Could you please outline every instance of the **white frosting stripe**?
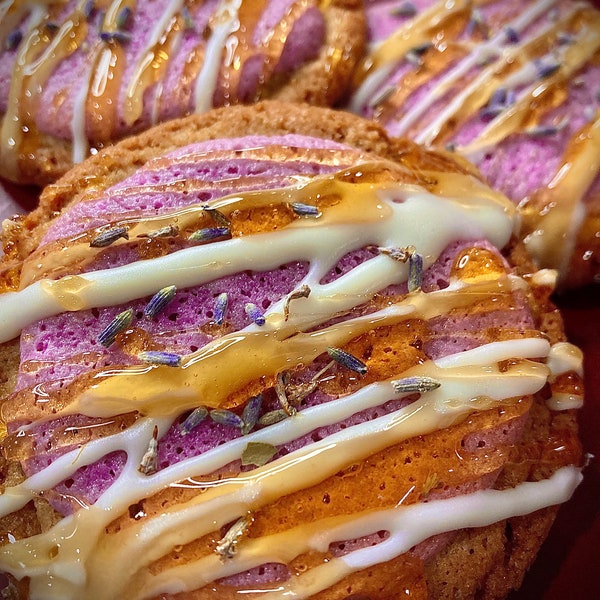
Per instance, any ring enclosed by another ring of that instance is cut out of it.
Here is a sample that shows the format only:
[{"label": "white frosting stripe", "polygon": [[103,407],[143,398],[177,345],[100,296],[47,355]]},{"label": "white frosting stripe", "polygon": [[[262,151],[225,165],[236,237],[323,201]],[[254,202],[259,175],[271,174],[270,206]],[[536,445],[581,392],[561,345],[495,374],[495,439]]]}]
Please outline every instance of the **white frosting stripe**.
[{"label": "white frosting stripe", "polygon": [[170,593],[184,592],[208,583],[203,576],[209,572],[216,579],[259,566],[276,556],[282,562],[288,562],[303,553],[310,551],[325,552],[330,544],[337,541],[357,539],[380,531],[389,531],[390,537],[375,546],[357,550],[313,568],[310,572],[278,585],[275,591],[261,594],[261,598],[272,600],[291,597],[307,598],[327,588],[351,573],[392,560],[431,536],[459,529],[484,526],[516,516],[526,515],[541,509],[568,501],[582,479],[581,471],[573,466],[560,469],[551,478],[537,482],[525,482],[515,488],[503,490],[484,490],[461,496],[359,515],[353,515],[340,523],[338,518],[324,520],[257,540],[247,540],[233,559],[224,563],[215,555],[165,571],[156,576],[134,597],[139,600],[153,597],[166,590]]},{"label": "white frosting stripe", "polygon": [[210,36],[207,40],[203,64],[195,83],[194,94],[196,112],[204,112],[213,107],[213,96],[217,86],[220,69],[223,62],[222,56],[227,40],[239,27],[238,11],[241,5],[242,0],[220,0],[218,8],[213,18],[214,22]]},{"label": "white frosting stripe", "polygon": [[[344,254],[369,244],[384,246],[401,246],[414,245],[425,258],[425,267],[429,266],[448,244],[456,239],[488,239],[497,247],[502,247],[509,241],[513,228],[512,205],[495,203],[483,198],[441,198],[423,190],[399,185],[389,187],[379,192],[380,199],[391,210],[391,217],[368,227],[361,223],[329,225],[326,234],[317,224],[305,222],[284,230],[238,238],[182,250],[150,261],[140,261],[117,268],[89,273],[83,276],[65,277],[57,281],[41,280],[18,292],[11,292],[0,295],[0,342],[12,339],[29,323],[64,311],[115,305],[153,294],[166,285],[175,285],[179,288],[194,286],[244,270],[269,270],[291,261],[309,260],[322,275]],[[383,256],[357,269],[352,288],[344,290],[354,301],[367,290],[377,291],[392,283],[398,283],[406,279],[406,267]],[[332,282],[331,291],[339,284]]]},{"label": "white frosting stripe", "polygon": [[[171,466],[150,478],[134,472],[130,488],[136,495],[150,495],[171,481],[183,480],[189,477],[209,474],[240,458],[248,442],[264,442],[279,446],[298,438],[312,431],[344,420],[358,412],[381,405],[391,398],[400,396],[395,394],[389,380],[368,385],[351,395],[303,410],[298,418],[284,420],[267,428],[236,439],[193,458]],[[155,424],[159,425],[160,435],[167,430],[173,419],[142,420],[124,431],[104,439],[95,440],[56,459],[51,466],[33,475],[19,485],[8,488],[0,498],[0,514],[5,515],[23,506],[40,492],[51,488],[83,466],[92,464],[108,453],[126,448],[137,466],[145,450],[146,442]],[[465,394],[457,385],[476,385],[476,376],[486,387],[485,392],[498,400],[504,397],[491,390],[491,384],[484,375],[494,363],[516,357],[535,358],[546,356],[549,350],[548,342],[537,337],[491,343],[463,353],[451,355],[437,361],[417,366],[400,375],[404,377],[426,375],[444,383],[443,391],[430,392],[427,397],[429,402],[438,401],[439,410],[450,389]],[[527,374],[521,382],[502,376],[502,393],[533,393],[544,384],[536,372],[531,372],[530,388],[523,388]],[[359,425],[350,429],[349,440],[372,427]],[[472,376],[461,382],[465,374],[465,367],[484,367],[471,370]],[[110,499],[102,498],[99,503],[108,506],[116,500],[108,491]],[[382,421],[384,425],[398,419],[400,412]],[[509,384],[519,384],[519,389],[509,389]],[[132,451],[135,440],[143,441]]]}]

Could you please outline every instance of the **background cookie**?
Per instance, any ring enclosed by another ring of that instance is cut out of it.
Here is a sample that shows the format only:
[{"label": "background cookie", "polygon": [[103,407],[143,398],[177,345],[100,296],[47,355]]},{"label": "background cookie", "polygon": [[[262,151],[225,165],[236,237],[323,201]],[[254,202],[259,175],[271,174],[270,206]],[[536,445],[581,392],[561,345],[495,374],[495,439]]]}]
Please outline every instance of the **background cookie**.
[{"label": "background cookie", "polygon": [[511,1],[446,3],[420,0],[413,2],[368,1],[367,6],[372,49],[356,76],[357,90],[349,106],[360,114],[373,117],[393,135],[408,136],[419,142],[453,150],[473,160],[490,183],[518,203],[523,219],[521,237],[540,266],[559,269],[562,286],[577,286],[596,280],[600,274],[599,243],[600,180],[598,176],[600,149],[599,105],[600,73],[598,65],[600,42],[600,13],[585,3],[545,0],[518,2]]},{"label": "background cookie", "polygon": [[[580,358],[576,349],[564,342],[560,318],[549,302],[552,274],[533,272],[521,248],[510,245],[515,213],[508,201],[482,184],[467,164],[390,139],[374,124],[344,113],[266,102],[253,108],[233,107],[170,123],[101,152],[45,192],[40,208],[24,221],[7,224],[4,286],[23,289],[0,296],[4,340],[22,329],[19,361],[16,341],[2,345],[6,388],[16,387],[1,409],[10,434],[3,441],[6,492],[0,499],[8,545],[0,550],[1,567],[17,576],[30,575],[31,593],[72,597],[151,597],[181,593],[179,597],[232,596],[240,589],[273,587],[317,598],[342,598],[354,593],[385,599],[406,588],[415,595],[501,597],[518,584],[551,523],[557,503],[567,499],[579,480],[580,451],[572,410],[581,403]],[[33,544],[39,565],[29,564],[28,544]],[[27,582],[11,583],[26,595]]]},{"label": "background cookie", "polygon": [[162,121],[222,105],[253,102],[268,97],[331,105],[345,89],[353,66],[363,49],[364,25],[361,3],[354,0],[336,0],[329,2],[282,0],[184,2],[180,0],[71,0],[65,3],[41,2],[33,5],[17,0],[3,3],[0,15],[0,114],[4,114],[0,144],[0,176],[38,186],[54,180],[74,164],[109,143]]}]

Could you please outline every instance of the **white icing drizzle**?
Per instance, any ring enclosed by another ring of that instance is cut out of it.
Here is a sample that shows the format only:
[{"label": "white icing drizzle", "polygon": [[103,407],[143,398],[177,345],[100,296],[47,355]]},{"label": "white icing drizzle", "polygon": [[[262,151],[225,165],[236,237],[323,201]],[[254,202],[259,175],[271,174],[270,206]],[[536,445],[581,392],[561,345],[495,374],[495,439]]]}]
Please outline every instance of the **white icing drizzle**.
[{"label": "white icing drizzle", "polygon": [[[82,276],[67,276],[57,281],[41,280],[18,292],[9,292],[0,296],[0,342],[14,338],[24,326],[32,322],[64,311],[113,305],[149,295],[167,285],[175,285],[179,288],[194,286],[247,269],[270,270],[293,260],[309,260],[313,265],[315,284],[339,258],[349,251],[371,244],[383,246],[414,245],[425,258],[425,267],[429,266],[447,245],[456,238],[488,239],[499,248],[509,241],[513,228],[514,207],[509,203],[494,202],[488,198],[441,198],[419,188],[394,184],[381,189],[378,193],[384,206],[390,210],[391,216],[369,227],[358,224],[341,224],[328,226],[326,235],[319,227],[304,221],[285,230],[239,238],[179,251],[151,261],[140,261],[114,269],[92,272]],[[354,297],[379,290],[392,283],[398,283],[406,279],[406,267],[381,256],[360,267],[349,277],[356,281]],[[334,294],[340,284],[335,282],[322,287]],[[434,221],[430,214],[438,215]]]},{"label": "white icing drizzle", "polygon": [[[208,490],[194,500],[164,511],[158,520],[136,524],[104,540],[94,547],[103,528],[133,502],[155,493],[177,479],[197,475],[219,463],[227,463],[237,442],[231,442],[203,455],[182,462],[148,477],[140,475],[137,468],[155,422],[164,428],[168,421],[156,422],[152,419],[143,419],[132,429],[88,445],[81,450],[85,463],[121,447],[127,451],[128,461],[121,475],[93,506],[64,519],[47,533],[37,537],[38,559],[25,570],[32,576],[32,589],[46,592],[39,598],[74,598],[83,596],[108,599],[132,593],[128,583],[132,576],[172,547],[172,533],[177,532],[177,543],[186,543],[238,517],[244,505],[253,510],[277,497],[311,485],[334,473],[347,463],[349,457],[356,460],[405,439],[449,426],[462,416],[477,410],[484,410],[505,399],[533,393],[544,385],[548,370],[543,364],[526,362],[502,372],[494,362],[516,354],[512,341],[477,348],[469,354],[477,365],[465,369],[465,359],[456,359],[461,367],[440,367],[431,362],[415,367],[415,371],[442,378],[443,384],[439,389],[424,395],[420,400],[396,412],[347,428],[289,454],[274,462],[231,480],[226,486],[205,484]],[[38,485],[29,490],[23,484],[15,495],[1,498],[3,512],[13,510],[43,483],[50,484],[77,467],[71,454],[60,458],[37,476],[30,478]],[[14,575],[22,574],[18,549],[29,542],[25,540],[0,550],[0,564]],[[325,424],[336,419],[343,404],[343,399],[330,407],[326,404],[306,412],[309,420],[317,414],[318,422]],[[521,349],[526,354],[543,352],[543,345],[534,340],[521,340]],[[60,546],[60,560],[49,560],[42,549]],[[380,399],[391,397],[391,385],[378,383]],[[112,566],[110,573],[100,567],[109,555]],[[297,425],[291,420],[279,425],[279,431]],[[358,403],[369,394],[363,392],[353,402]],[[79,532],[76,537],[68,534],[75,529]],[[87,568],[87,578],[82,575]]]},{"label": "white icing drizzle", "polygon": [[[95,74],[92,69],[86,69],[81,84],[74,97],[73,102],[73,113],[71,121],[72,147],[72,160],[74,164],[81,162],[87,157],[89,149],[89,142],[86,133],[86,104],[92,81]],[[103,46],[99,44],[89,51],[93,65],[96,62],[97,54]]]},{"label": "white icing drizzle", "polygon": [[[455,84],[482,61],[491,58],[501,58],[506,62],[512,61],[523,52],[523,46],[530,42],[526,41],[516,46],[506,47],[506,35],[503,29],[490,39],[480,44],[475,44],[471,52],[436,83],[434,87],[423,99],[408,110],[393,128],[394,135],[405,135],[410,127],[429,109],[436,100],[440,98]],[[497,66],[496,62],[482,71],[478,77],[454,97],[428,126],[415,137],[422,142],[430,141],[435,132],[461,107],[464,100],[477,89],[494,73]],[[524,29],[555,4],[558,0],[539,0],[525,7],[515,19],[506,25],[520,34]],[[540,32],[541,36],[554,26],[550,24]]]},{"label": "white icing drizzle", "polygon": [[220,0],[218,8],[211,20],[213,24],[211,34],[206,44],[205,54],[203,64],[195,83],[194,94],[195,112],[203,112],[213,107],[213,96],[216,89],[222,58],[223,49],[227,47],[227,41],[230,35],[239,29],[238,11],[241,5],[242,0]]},{"label": "white icing drizzle", "polygon": [[[467,3],[463,0],[444,0],[426,9],[412,21],[402,26],[391,35],[408,50],[422,42],[420,30],[438,21],[441,13],[447,16],[462,11]],[[368,75],[353,95],[350,101],[350,109],[359,114],[363,114],[364,109],[375,95],[380,86],[391,74],[397,65],[395,61],[386,61]],[[371,44],[370,55],[376,54],[384,42]]]},{"label": "white icing drizzle", "polygon": [[[551,385],[556,379],[560,375],[570,372],[576,373],[579,377],[583,378],[583,354],[580,349],[572,344],[565,342],[561,342],[553,345],[550,350],[547,360],[547,365],[550,370],[549,381]],[[575,394],[553,392],[547,403],[548,407],[552,410],[558,411],[582,408],[584,400],[583,396]]]},{"label": "white icing drizzle", "polygon": [[292,597],[307,598],[329,587],[351,573],[389,561],[430,537],[455,529],[485,526],[504,519],[524,515],[568,500],[582,479],[580,470],[571,466],[560,469],[549,479],[536,482],[525,482],[515,488],[504,490],[482,490],[467,495],[356,515],[338,524],[335,519],[319,521],[293,530],[294,538],[287,532],[270,536],[257,542],[250,540],[243,546],[233,560],[223,563],[214,555],[184,566],[174,568],[154,576],[153,585],[143,589],[134,597],[138,600],[153,597],[160,589],[175,593],[192,589],[204,583],[202,572],[215,572],[217,577],[223,577],[262,564],[271,557],[270,548],[277,547],[279,561],[286,562],[307,551],[326,551],[330,544],[340,540],[355,539],[380,531],[389,531],[389,537],[375,546],[353,551],[339,558],[334,558],[289,582],[281,582],[274,591],[265,590],[260,597],[269,600]]}]

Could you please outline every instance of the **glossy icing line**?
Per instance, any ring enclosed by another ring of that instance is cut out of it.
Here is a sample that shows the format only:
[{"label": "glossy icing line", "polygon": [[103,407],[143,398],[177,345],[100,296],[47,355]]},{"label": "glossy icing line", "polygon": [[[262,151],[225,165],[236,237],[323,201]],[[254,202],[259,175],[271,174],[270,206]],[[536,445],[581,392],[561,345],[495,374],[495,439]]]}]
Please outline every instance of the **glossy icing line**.
[{"label": "glossy icing line", "polygon": [[[327,236],[308,219],[286,230],[232,239],[187,249],[149,261],[140,261],[114,269],[89,273],[82,276],[68,276],[56,281],[42,280],[18,292],[9,292],[0,296],[0,341],[11,339],[28,323],[64,311],[119,304],[152,294],[166,285],[188,287],[247,269],[268,270],[293,260],[308,260],[317,264],[322,276],[345,253],[369,244],[390,245],[415,245],[423,255],[428,266],[450,242],[461,237],[490,239],[497,247],[503,247],[512,235],[514,209],[508,201],[501,202],[499,198],[440,198],[419,188],[396,185],[368,191],[381,199],[381,219],[369,228],[363,226],[360,220],[356,223],[341,223],[328,227]],[[370,265],[387,264],[376,275],[380,276],[387,272],[383,283],[363,268],[362,285],[375,291],[394,281],[399,282],[406,276],[406,266],[397,264],[385,257],[378,257]],[[429,216],[432,210],[441,217],[433,222]],[[318,256],[328,257],[324,264]]]},{"label": "glossy icing line", "polygon": [[[382,252],[323,284],[323,280],[346,254],[370,246],[399,249],[413,244],[422,257],[424,270],[434,264],[446,248],[459,240],[486,239],[503,248],[516,228],[514,205],[468,176],[425,173],[432,182],[427,190],[415,184],[394,181],[326,186],[316,177],[314,187],[301,178],[290,188],[227,196],[213,203],[225,212],[246,206],[268,207],[273,198],[286,202],[319,198],[324,189],[338,200],[319,208],[318,215],[301,215],[280,229],[215,241],[109,270],[36,281],[20,291],[0,295],[0,332],[10,340],[23,325],[60,312],[123,304],[147,296],[168,285],[192,287],[247,270],[265,272],[294,261],[309,262],[308,272],[297,285],[311,288],[308,296],[297,298],[286,316],[286,295],[265,309],[264,324],[251,324],[235,332],[227,332],[182,358],[179,367],[147,365],[130,368],[113,364],[87,381],[75,381],[65,410],[48,411],[49,421],[67,414],[115,416],[139,410],[132,426],[79,445],[66,446],[63,454],[0,496],[0,514],[7,516],[71,477],[81,468],[118,451],[126,454],[126,463],[94,503],[62,518],[44,532],[0,546],[0,570],[29,580],[30,597],[42,600],[145,598],[191,590],[260,565],[291,560],[305,552],[326,552],[330,543],[389,530],[389,537],[372,549],[351,551],[279,584],[268,597],[309,597],[364,567],[393,559],[424,538],[465,526],[479,526],[566,500],[580,480],[579,470],[570,466],[543,482],[523,484],[515,489],[470,495],[405,508],[401,506],[319,520],[274,533],[242,538],[231,560],[213,551],[215,543],[203,541],[238,519],[265,511],[283,497],[307,490],[349,467],[414,437],[432,434],[493,410],[518,419],[527,413],[536,393],[577,360],[570,348],[554,345],[527,328],[511,335],[528,337],[498,341],[433,360],[422,359],[372,380],[317,405],[299,408],[298,414],[147,473],[139,470],[152,442],[159,446],[180,417],[201,403],[209,408],[223,406],[231,393],[245,390],[258,379],[265,390],[277,374],[310,364],[331,347],[342,347],[362,335],[413,320],[429,321],[471,309],[501,311],[528,292],[524,279],[507,273],[500,258],[485,265],[483,273],[469,274],[462,262],[452,267],[449,287],[426,293],[415,287],[399,300],[391,299],[363,315],[359,310],[387,286],[406,283],[410,266]],[[393,383],[403,377],[426,377],[440,384],[402,404],[353,421],[284,452],[262,466],[238,472],[237,463],[251,441],[280,447],[406,396]],[[176,487],[193,487],[195,495],[171,495],[158,509],[134,520],[130,507]],[[172,551],[200,539],[200,554],[179,566],[154,569]],[[27,435],[47,420],[43,415],[32,426],[22,426],[14,435]],[[452,519],[438,514],[430,506],[453,509]],[[142,218],[131,227],[148,226]],[[122,517],[124,526],[111,526]]]}]

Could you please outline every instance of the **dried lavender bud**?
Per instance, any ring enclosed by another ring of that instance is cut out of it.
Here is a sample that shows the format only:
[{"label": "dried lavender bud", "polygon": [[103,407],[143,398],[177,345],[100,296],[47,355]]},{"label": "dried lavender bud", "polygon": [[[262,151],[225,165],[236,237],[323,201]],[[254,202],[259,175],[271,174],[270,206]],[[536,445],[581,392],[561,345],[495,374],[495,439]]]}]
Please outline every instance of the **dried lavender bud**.
[{"label": "dried lavender bud", "polygon": [[113,343],[117,335],[129,327],[133,320],[134,312],[132,308],[130,308],[118,314],[100,334],[96,340],[103,346],[107,348]]},{"label": "dried lavender bud", "polygon": [[409,266],[408,283],[408,291],[412,292],[420,289],[422,285],[423,271],[423,258],[421,254],[416,253],[412,253],[409,258],[408,262]]},{"label": "dried lavender bud", "polygon": [[244,423],[240,416],[233,412],[225,409],[215,409],[211,410],[209,414],[212,420],[219,424],[227,426],[241,429]]},{"label": "dried lavender bud", "polygon": [[266,320],[263,312],[259,308],[259,307],[252,303],[247,303],[244,308],[245,311],[248,316],[256,325],[261,326],[265,324]]},{"label": "dried lavender bud", "polygon": [[246,435],[254,428],[257,423],[262,405],[262,395],[259,394],[250,399],[244,408],[242,415],[243,424],[241,430],[242,434]]},{"label": "dried lavender bud", "polygon": [[149,475],[155,473],[157,469],[158,453],[158,443],[157,439],[158,435],[158,426],[154,427],[153,435],[149,443],[147,451],[143,456],[137,470],[144,474]]},{"label": "dried lavender bud", "polygon": [[101,40],[107,43],[117,42],[118,43],[126,43],[130,42],[132,37],[130,32],[125,31],[118,30],[114,31],[101,31],[100,36]]},{"label": "dried lavender bud", "polygon": [[208,213],[208,214],[214,221],[219,227],[229,229],[230,225],[230,220],[221,212],[217,209],[206,205],[202,207],[204,211]]},{"label": "dried lavender bud", "polygon": [[550,77],[560,69],[561,65],[559,62],[545,62],[541,60],[536,60],[535,63],[539,79],[544,79]]},{"label": "dried lavender bud", "polygon": [[4,45],[6,50],[9,51],[15,50],[20,44],[22,40],[23,36],[20,30],[13,30],[6,37]]},{"label": "dried lavender bud", "polygon": [[199,406],[191,412],[188,416],[183,422],[180,427],[181,435],[187,435],[208,416],[208,410],[203,406]]},{"label": "dried lavender bud", "polygon": [[222,325],[224,321],[228,308],[229,302],[228,294],[224,292],[218,295],[215,301],[214,312],[214,322],[218,325]]},{"label": "dried lavender bud", "polygon": [[477,8],[473,8],[471,12],[471,16],[466,28],[466,35],[471,36],[478,29],[486,40],[489,36],[489,28],[481,11]]},{"label": "dried lavender bud", "polygon": [[367,366],[361,360],[349,353],[339,348],[331,347],[327,349],[328,355],[335,361],[346,368],[363,375],[367,374]]},{"label": "dried lavender bud", "polygon": [[558,45],[570,45],[576,42],[575,37],[571,34],[567,32],[559,32],[557,36],[557,41]]},{"label": "dried lavender bud", "polygon": [[215,551],[222,560],[233,558],[236,553],[236,547],[240,539],[246,532],[250,524],[250,521],[248,517],[244,516],[239,519],[231,527],[224,536],[217,544]]},{"label": "dried lavender bud", "polygon": [[161,289],[153,296],[144,309],[144,316],[147,320],[151,320],[157,316],[173,299],[176,294],[177,290],[176,286],[172,285]]},{"label": "dried lavender bud", "polygon": [[262,426],[267,426],[272,425],[279,422],[283,420],[289,416],[284,409],[275,409],[277,410],[270,411],[264,414],[258,419],[257,423]]},{"label": "dried lavender bud", "polygon": [[507,41],[511,44],[517,44],[520,40],[518,32],[513,28],[507,25],[504,29],[505,37]]},{"label": "dried lavender bud", "polygon": [[112,244],[120,238],[129,239],[128,228],[123,226],[119,227],[114,227],[103,231],[97,234],[90,242],[90,247],[101,248],[110,246]]},{"label": "dried lavender bud", "polygon": [[291,203],[291,207],[294,213],[299,216],[306,216],[317,217],[321,216],[321,212],[319,210],[317,206],[296,202]]},{"label": "dried lavender bud", "polygon": [[138,354],[137,358],[143,362],[154,365],[161,365],[173,367],[179,367],[181,364],[182,356],[178,354],[159,351],[145,351]]},{"label": "dried lavender bud", "polygon": [[187,6],[184,6],[181,11],[181,15],[184,22],[184,26],[185,30],[190,31],[195,31],[195,23]]},{"label": "dried lavender bud", "polygon": [[417,13],[417,9],[413,3],[407,1],[396,7],[393,7],[390,11],[390,16],[403,17],[414,17]]},{"label": "dried lavender bud", "polygon": [[125,29],[128,25],[130,21],[132,15],[132,11],[130,7],[124,6],[119,12],[115,20],[116,25],[119,30]]},{"label": "dried lavender bud", "polygon": [[405,57],[407,61],[417,67],[422,65],[423,61],[423,56],[429,49],[433,47],[433,43],[427,42],[414,47],[410,49],[407,53]]},{"label": "dried lavender bud", "polygon": [[91,18],[95,11],[95,0],[86,0],[86,1],[83,8],[83,14],[87,21]]},{"label": "dried lavender bud", "polygon": [[561,131],[566,127],[568,123],[568,119],[564,119],[556,125],[540,125],[528,128],[524,132],[527,136],[534,138],[544,138],[553,136],[557,134]]},{"label": "dried lavender bud", "polygon": [[394,389],[397,394],[418,392],[419,393],[423,393],[434,390],[440,387],[441,383],[433,378],[422,376],[414,376],[392,381],[391,383]]},{"label": "dried lavender bud", "polygon": [[310,297],[311,289],[308,285],[304,284],[299,288],[291,292],[287,297],[285,301],[284,308],[284,320],[287,321],[289,317],[289,305],[292,300]]},{"label": "dried lavender bud", "polygon": [[205,242],[231,235],[228,227],[217,227],[215,228],[204,228],[196,231],[191,234],[188,239],[191,241]]}]

